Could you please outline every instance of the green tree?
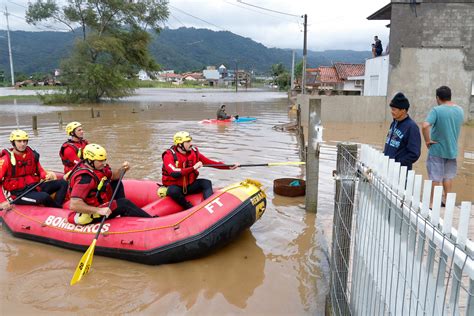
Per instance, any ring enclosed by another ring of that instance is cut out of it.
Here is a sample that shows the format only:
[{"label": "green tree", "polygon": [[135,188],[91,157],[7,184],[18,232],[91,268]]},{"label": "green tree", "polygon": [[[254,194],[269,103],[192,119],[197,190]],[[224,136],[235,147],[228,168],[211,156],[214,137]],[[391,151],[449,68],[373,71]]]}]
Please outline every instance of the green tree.
[{"label": "green tree", "polygon": [[117,98],[129,95],[133,92],[137,80],[135,74],[141,69],[148,71],[159,69],[158,65],[151,56],[148,50],[148,46],[151,41],[151,36],[148,30],[160,31],[160,24],[168,18],[168,0],[67,0],[65,6],[60,6],[56,0],[38,0],[29,4],[25,19],[31,24],[36,24],[42,21],[63,23],[73,32],[81,32],[81,37],[76,40],[71,55],[61,62],[61,81],[66,84],[64,94],[59,99],[74,102],[97,102],[104,98]]},{"label": "green tree", "polygon": [[271,68],[272,75],[273,77],[277,77],[281,74],[285,72],[286,70],[283,64],[281,63],[277,63],[279,64],[273,64]]},{"label": "green tree", "polygon": [[302,60],[298,63],[297,64],[295,68],[295,78],[297,78],[301,79],[303,71],[303,62]]},{"label": "green tree", "polygon": [[282,63],[280,63],[272,65],[271,70],[273,78],[274,84],[275,82],[278,86],[280,90],[287,90],[291,79],[291,77],[289,73],[285,68]]}]

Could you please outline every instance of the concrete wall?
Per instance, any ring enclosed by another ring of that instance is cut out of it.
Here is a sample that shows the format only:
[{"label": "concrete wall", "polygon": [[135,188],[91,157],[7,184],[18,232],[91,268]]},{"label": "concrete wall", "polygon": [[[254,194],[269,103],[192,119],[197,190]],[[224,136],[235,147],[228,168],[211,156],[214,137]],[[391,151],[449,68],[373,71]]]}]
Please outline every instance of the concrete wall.
[{"label": "concrete wall", "polygon": [[348,96],[317,96],[303,95],[299,94],[297,98],[296,104],[300,104],[302,125],[306,129],[308,121],[309,102],[313,99],[321,99],[321,119],[323,126],[325,122],[384,122],[386,115],[390,115],[389,109],[386,105],[386,97]]},{"label": "concrete wall", "polygon": [[364,88],[364,96],[386,96],[387,94],[388,81],[389,69],[389,56],[385,55],[379,57],[367,59],[365,63]]},{"label": "concrete wall", "polygon": [[429,0],[423,0],[415,6],[408,3],[411,1],[403,0],[392,0],[391,8],[390,45],[390,65],[397,66],[400,60],[401,52],[401,48],[405,47],[414,48],[428,47],[447,48],[461,48],[466,56],[466,58],[463,63],[466,70],[474,70],[474,4],[472,0],[457,0],[453,1]]},{"label": "concrete wall", "polygon": [[443,84],[449,86],[453,92],[453,99],[465,109],[465,119],[474,119],[474,103],[471,90],[474,73],[474,2],[470,0],[418,0],[416,5],[410,4],[409,0],[392,0],[391,8],[390,45],[390,73],[387,96],[389,97],[398,91],[406,92],[413,106],[412,113],[415,119],[423,120],[431,106],[435,103],[435,89]]},{"label": "concrete wall", "polygon": [[446,85],[451,88],[453,95],[452,100],[462,107],[465,112],[465,120],[472,119],[474,110],[471,97],[474,72],[464,70],[463,65],[465,59],[465,55],[462,49],[428,48],[401,48],[400,61],[396,67],[391,67],[390,73],[387,103],[394,94],[399,91],[403,92],[410,101],[411,106],[409,112],[412,117],[418,121],[423,121],[432,106],[436,105],[435,91],[439,86]]}]

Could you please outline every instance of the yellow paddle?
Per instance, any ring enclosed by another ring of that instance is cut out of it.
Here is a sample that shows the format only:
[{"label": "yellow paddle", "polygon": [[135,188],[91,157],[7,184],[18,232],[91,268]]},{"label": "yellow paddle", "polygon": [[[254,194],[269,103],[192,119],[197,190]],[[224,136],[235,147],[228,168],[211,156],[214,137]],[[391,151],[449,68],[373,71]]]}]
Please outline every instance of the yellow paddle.
[{"label": "yellow paddle", "polygon": [[[297,161],[295,162],[278,162],[272,163],[252,164],[242,164],[238,167],[252,167],[271,166],[275,166],[294,165],[304,165],[305,163],[306,162]],[[206,167],[229,167],[234,166],[231,164],[209,164],[205,165],[202,166]]]},{"label": "yellow paddle", "polygon": [[[88,273],[90,269],[92,264],[93,256],[97,240],[100,235],[101,230],[105,222],[106,216],[103,216],[98,230],[92,242],[92,243],[82,257],[80,261],[77,266],[73,276],[70,282],[70,285],[73,285],[81,280],[84,275]],[[122,170],[118,180],[118,184],[115,189],[113,193],[112,197],[108,205],[110,207],[114,199],[120,185],[120,183],[125,173],[125,170]]]}]

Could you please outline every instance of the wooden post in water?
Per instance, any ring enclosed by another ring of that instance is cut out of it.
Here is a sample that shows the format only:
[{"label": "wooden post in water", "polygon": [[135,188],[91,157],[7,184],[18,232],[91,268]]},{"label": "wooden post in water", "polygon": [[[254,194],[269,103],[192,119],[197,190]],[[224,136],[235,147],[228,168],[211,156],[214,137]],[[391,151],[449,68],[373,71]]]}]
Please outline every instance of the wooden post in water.
[{"label": "wooden post in water", "polygon": [[37,116],[33,116],[32,119],[32,128],[33,130],[37,130]]},{"label": "wooden post in water", "polygon": [[297,127],[298,139],[300,146],[299,154],[301,159],[303,160],[306,159],[306,150],[304,136],[304,131],[301,122],[301,106],[302,105],[298,104],[297,115]]},{"label": "wooden post in water", "polygon": [[333,305],[338,304],[339,315],[350,315],[349,302],[347,299],[347,285],[350,257],[350,251],[352,220],[355,193],[356,175],[357,144],[339,143],[337,146],[336,187],[333,221],[332,246],[331,279],[331,292]]},{"label": "wooden post in water", "polygon": [[309,102],[309,111],[308,134],[308,142],[306,156],[306,195],[305,199],[306,211],[309,212],[317,213],[318,184],[319,176],[319,157],[320,151],[319,142],[321,139],[321,99],[311,99]]},{"label": "wooden post in water", "polygon": [[94,115],[94,110],[92,106],[91,109],[91,118],[92,118],[96,117]]},{"label": "wooden post in water", "polygon": [[58,122],[61,126],[63,124],[62,113],[60,112],[58,112]]}]

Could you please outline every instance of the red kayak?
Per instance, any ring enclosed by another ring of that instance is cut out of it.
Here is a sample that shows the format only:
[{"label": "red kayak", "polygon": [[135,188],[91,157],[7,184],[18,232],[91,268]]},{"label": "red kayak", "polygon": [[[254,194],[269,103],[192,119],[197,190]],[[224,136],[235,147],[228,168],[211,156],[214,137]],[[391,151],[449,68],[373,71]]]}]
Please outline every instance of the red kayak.
[{"label": "red kayak", "polygon": [[202,124],[220,124],[239,123],[244,123],[253,122],[257,120],[257,118],[251,117],[240,117],[238,118],[233,118],[221,120],[215,119],[211,119],[203,120],[198,123]]},{"label": "red kayak", "polygon": [[[160,216],[155,218],[118,217],[106,221],[96,245],[95,254],[153,265],[183,261],[202,256],[230,242],[262,216],[266,207],[266,195],[257,181],[248,179],[218,190],[204,202],[201,194],[191,195],[189,199],[195,207],[185,211],[169,197],[159,198],[156,193],[157,187],[156,182],[143,180],[123,180],[126,197],[150,214]],[[89,247],[100,224],[76,225],[70,223],[66,220],[70,210],[34,206],[15,205],[11,211],[0,211],[0,222],[16,237],[27,239],[75,250],[84,251]]]}]

